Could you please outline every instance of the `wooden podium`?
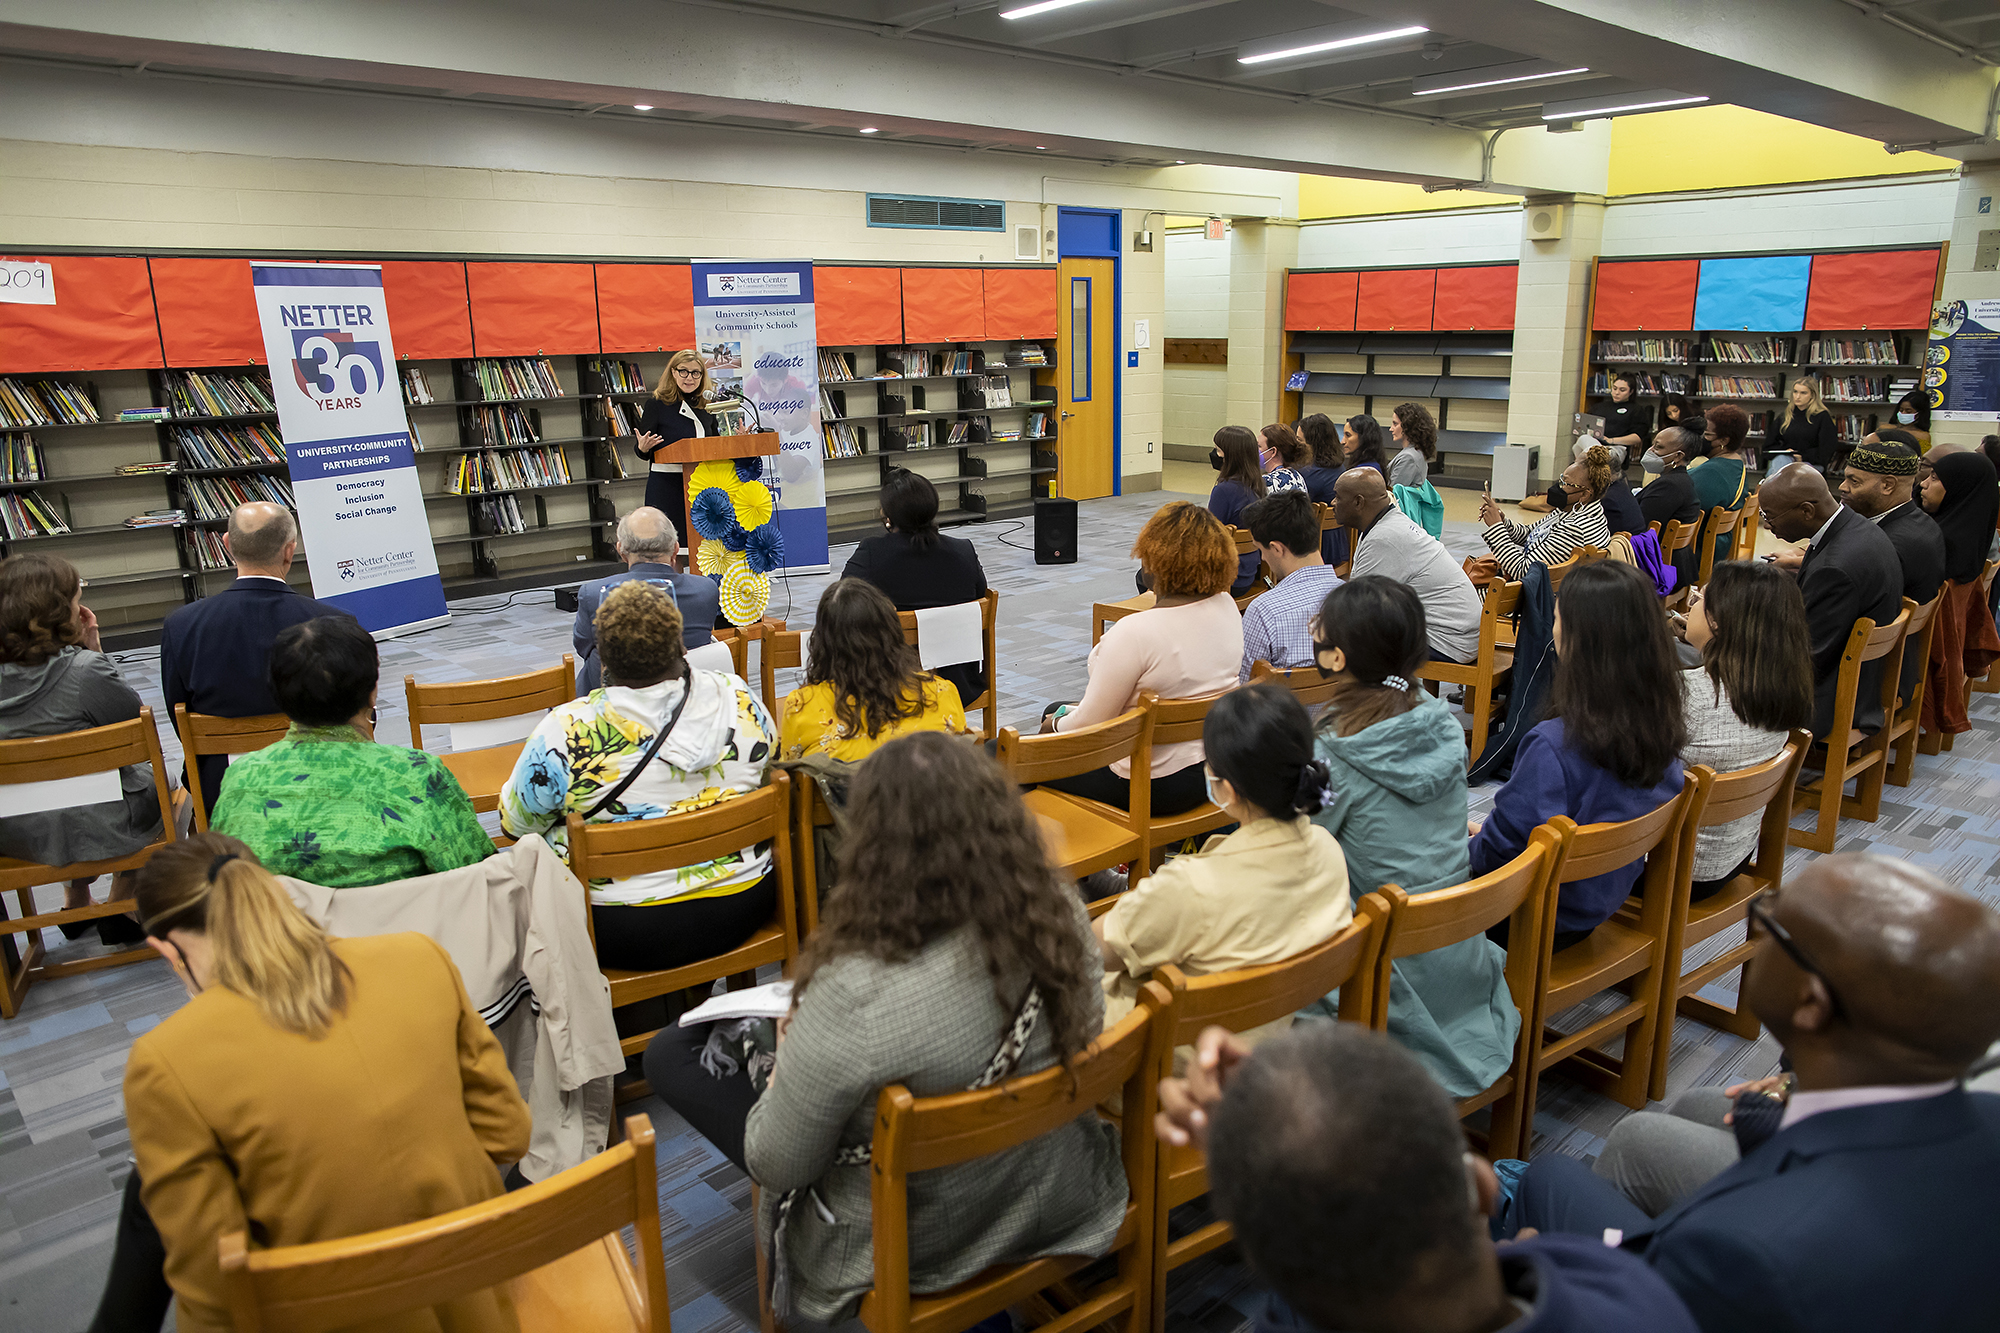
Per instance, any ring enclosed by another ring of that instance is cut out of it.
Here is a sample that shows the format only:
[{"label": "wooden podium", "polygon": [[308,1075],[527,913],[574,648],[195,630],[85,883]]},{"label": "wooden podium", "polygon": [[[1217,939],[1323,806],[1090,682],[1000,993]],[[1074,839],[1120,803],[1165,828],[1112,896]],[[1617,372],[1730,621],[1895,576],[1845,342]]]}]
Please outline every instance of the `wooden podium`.
[{"label": "wooden podium", "polygon": [[[780,436],[773,431],[741,434],[691,437],[660,448],[654,456],[657,461],[679,463],[689,469],[703,462],[732,460],[739,458],[778,455],[781,450]],[[694,569],[694,547],[700,539],[693,531],[687,506],[692,500],[683,482],[683,512],[678,516],[680,531],[688,534],[687,545],[680,554],[683,570]]]}]

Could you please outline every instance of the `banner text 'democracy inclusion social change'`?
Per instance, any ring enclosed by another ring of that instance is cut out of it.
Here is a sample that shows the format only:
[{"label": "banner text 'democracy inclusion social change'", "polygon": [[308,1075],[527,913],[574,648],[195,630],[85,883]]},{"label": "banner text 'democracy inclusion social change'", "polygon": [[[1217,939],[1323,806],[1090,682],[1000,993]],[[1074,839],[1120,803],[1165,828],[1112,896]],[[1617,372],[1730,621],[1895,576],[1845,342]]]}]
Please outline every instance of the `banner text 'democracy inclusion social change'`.
[{"label": "banner text 'democracy inclusion social change'", "polygon": [[314,595],[353,614],[369,632],[380,635],[423,628],[449,619],[399,386],[379,266],[252,264],[253,283]]}]

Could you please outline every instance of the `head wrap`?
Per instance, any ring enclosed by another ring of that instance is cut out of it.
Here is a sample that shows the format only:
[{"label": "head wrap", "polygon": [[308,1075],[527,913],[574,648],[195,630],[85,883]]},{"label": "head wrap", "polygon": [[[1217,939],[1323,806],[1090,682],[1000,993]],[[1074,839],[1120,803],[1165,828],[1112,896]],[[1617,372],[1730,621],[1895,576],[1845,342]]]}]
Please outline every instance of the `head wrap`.
[{"label": "head wrap", "polygon": [[1968,584],[1981,576],[2000,513],[2000,482],[1992,463],[1980,452],[1957,452],[1935,460],[1933,470],[1945,493],[1934,516],[1944,539],[1947,575],[1956,584]]},{"label": "head wrap", "polygon": [[1849,469],[1880,475],[1895,477],[1915,477],[1921,457],[1916,451],[1900,444],[1891,443],[1863,444],[1859,445],[1849,454],[1846,465]]}]

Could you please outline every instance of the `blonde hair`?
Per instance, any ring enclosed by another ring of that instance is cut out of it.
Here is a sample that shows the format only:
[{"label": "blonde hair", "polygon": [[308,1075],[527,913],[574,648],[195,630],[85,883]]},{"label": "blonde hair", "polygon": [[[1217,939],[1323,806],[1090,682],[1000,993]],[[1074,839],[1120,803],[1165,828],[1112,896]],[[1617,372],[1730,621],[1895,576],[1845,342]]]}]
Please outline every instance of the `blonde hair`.
[{"label": "blonde hair", "polygon": [[[695,407],[701,407],[707,399],[713,387],[707,363],[697,350],[683,349],[672,354],[654,391],[654,397],[669,404],[676,404],[688,396]],[[691,364],[701,370],[701,383],[693,395],[683,395],[675,381],[674,372],[677,367]]]},{"label": "blonde hair", "polygon": [[[1822,399],[1817,376],[1805,375],[1793,381],[1793,387],[1803,384],[1808,388],[1809,402],[1803,414],[1807,421],[1828,412]],[[1789,427],[1797,414],[1796,405],[1792,402],[1788,390],[1783,417],[1778,424],[1780,432]]]},{"label": "blonde hair", "polygon": [[329,938],[295,904],[244,842],[209,830],[159,849],[139,873],[135,900],[148,934],[161,939],[175,929],[204,934],[210,946],[215,983],[252,1001],[272,1026],[313,1039],[322,1038],[346,1007],[353,976],[331,948]]}]

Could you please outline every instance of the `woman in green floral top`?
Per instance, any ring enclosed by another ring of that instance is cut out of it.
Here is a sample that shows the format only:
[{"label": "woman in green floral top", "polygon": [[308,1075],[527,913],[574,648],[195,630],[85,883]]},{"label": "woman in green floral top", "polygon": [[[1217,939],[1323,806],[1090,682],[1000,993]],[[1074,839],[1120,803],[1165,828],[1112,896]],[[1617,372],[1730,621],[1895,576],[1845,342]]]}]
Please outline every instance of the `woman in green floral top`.
[{"label": "woman in green floral top", "polygon": [[272,872],[331,887],[367,886],[474,865],[495,851],[460,784],[433,754],[374,741],[372,717],[379,671],[376,644],[356,622],[345,617],[325,617],[281,630],[271,649],[270,671],[275,699],[293,725],[281,741],[230,763],[210,827],[246,842]]},{"label": "woman in green floral top", "polygon": [[[514,837],[536,832],[566,851],[566,817],[576,811],[594,822],[624,822],[703,809],[766,784],[778,732],[768,713],[738,676],[689,668],[686,664],[680,615],[671,596],[653,584],[635,581],[612,588],[594,619],[606,687],[550,711],[527,741],[500,802],[503,828]],[[771,847],[762,843],[700,864],[593,883],[589,887],[598,957],[607,966],[645,970],[678,966],[729,951],[770,921],[776,906]],[[606,809],[589,813],[637,765],[662,726],[670,728],[656,755]]]}]

